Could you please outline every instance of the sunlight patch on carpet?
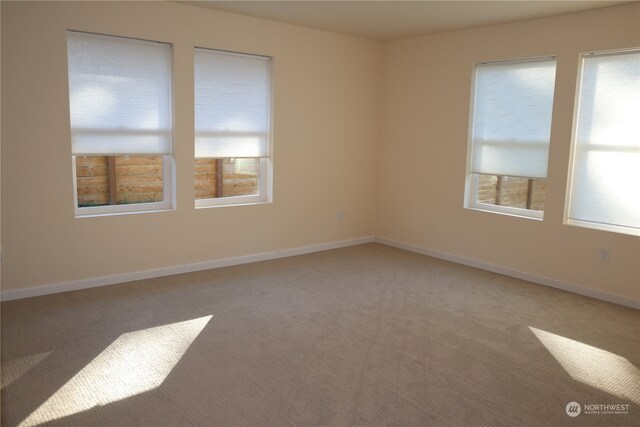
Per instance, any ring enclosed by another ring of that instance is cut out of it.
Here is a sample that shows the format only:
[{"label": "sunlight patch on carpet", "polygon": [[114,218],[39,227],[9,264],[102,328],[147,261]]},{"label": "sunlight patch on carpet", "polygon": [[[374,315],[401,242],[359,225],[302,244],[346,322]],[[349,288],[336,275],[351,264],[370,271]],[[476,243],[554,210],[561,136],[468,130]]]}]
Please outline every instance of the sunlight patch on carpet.
[{"label": "sunlight patch on carpet", "polygon": [[123,334],[73,377],[19,425],[30,426],[65,417],[130,397],[156,388],[160,386],[213,316],[206,316],[196,319],[159,326]]},{"label": "sunlight patch on carpet", "polygon": [[531,327],[529,328],[563,368],[573,379],[582,383],[623,399],[627,399],[640,406],[640,370],[625,358],[616,354],[555,334]]},{"label": "sunlight patch on carpet", "polygon": [[38,353],[11,360],[5,361],[3,363],[1,379],[1,388],[3,389],[25,374],[43,361],[52,352],[48,352]]}]

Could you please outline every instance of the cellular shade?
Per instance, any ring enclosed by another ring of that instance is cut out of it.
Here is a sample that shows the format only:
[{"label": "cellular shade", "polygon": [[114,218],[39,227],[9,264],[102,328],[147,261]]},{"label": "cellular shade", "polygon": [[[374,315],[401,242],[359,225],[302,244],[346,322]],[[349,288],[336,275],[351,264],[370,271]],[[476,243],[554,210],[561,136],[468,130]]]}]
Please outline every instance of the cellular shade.
[{"label": "cellular shade", "polygon": [[195,52],[195,154],[197,158],[265,157],[269,155],[270,115],[270,95],[269,58],[261,56],[248,55],[198,48]]},{"label": "cellular shade", "polygon": [[477,64],[473,111],[471,173],[514,176],[541,179],[546,178],[555,78],[556,61],[552,58],[533,60]]},{"label": "cellular shade", "polygon": [[67,36],[70,114],[73,155],[156,154],[169,154],[171,150],[171,53],[169,44],[68,31]]},{"label": "cellular shade", "polygon": [[640,230],[640,127],[640,50],[631,51],[588,55],[583,58],[580,91],[577,109],[576,128],[574,132],[574,158],[568,219]]}]

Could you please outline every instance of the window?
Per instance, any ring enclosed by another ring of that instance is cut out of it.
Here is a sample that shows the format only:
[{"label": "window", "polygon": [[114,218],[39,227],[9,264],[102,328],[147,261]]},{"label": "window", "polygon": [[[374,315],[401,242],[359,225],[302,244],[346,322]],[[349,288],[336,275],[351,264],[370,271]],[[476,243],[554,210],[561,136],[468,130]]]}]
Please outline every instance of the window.
[{"label": "window", "polygon": [[171,209],[172,146],[171,87],[171,50],[168,44],[69,31],[67,35],[70,115],[75,208],[76,216],[81,216]]},{"label": "window", "polygon": [[196,207],[207,207],[223,205],[266,202],[270,199],[269,176],[271,166],[270,153],[270,61],[268,57],[197,48],[195,54],[195,173]]},{"label": "window", "polygon": [[565,220],[568,224],[631,234],[640,235],[640,192],[638,188],[640,175],[640,50],[621,51],[587,54],[582,57],[581,77],[577,100],[572,149],[572,165],[569,184],[568,209]]},{"label": "window", "polygon": [[545,198],[547,168],[555,77],[556,62],[554,58],[483,63],[476,66],[470,128],[469,165],[465,203],[465,207],[534,218],[542,218]]}]

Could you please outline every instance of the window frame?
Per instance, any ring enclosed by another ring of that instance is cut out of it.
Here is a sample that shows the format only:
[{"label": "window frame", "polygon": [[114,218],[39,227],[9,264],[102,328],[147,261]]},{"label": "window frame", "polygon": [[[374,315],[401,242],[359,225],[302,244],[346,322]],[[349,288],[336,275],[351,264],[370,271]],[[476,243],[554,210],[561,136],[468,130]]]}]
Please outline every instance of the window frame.
[{"label": "window frame", "polygon": [[572,130],[570,144],[569,164],[567,170],[567,177],[565,193],[565,200],[563,212],[563,225],[573,226],[595,230],[635,236],[640,236],[640,229],[621,225],[594,222],[585,220],[575,219],[570,217],[571,203],[574,196],[573,188],[576,165],[576,158],[578,149],[578,128],[580,112],[580,105],[582,97],[582,92],[584,68],[585,59],[591,56],[613,56],[623,54],[630,52],[640,52],[640,47],[633,47],[629,48],[605,50],[584,52],[579,54],[578,67],[573,108]]},{"label": "window frame", "polygon": [[[478,173],[471,172],[474,144],[474,128],[476,111],[475,110],[477,86],[478,82],[478,66],[483,64],[518,63],[523,63],[550,60],[555,61],[556,72],[554,79],[554,88],[551,111],[552,115],[554,110],[557,73],[557,55],[542,56],[500,60],[482,61],[474,63],[471,70],[472,78],[469,113],[466,173],[464,200],[463,207],[467,209],[541,221],[544,219],[544,211],[483,203],[477,201],[478,183]],[[553,124],[553,119],[551,119],[550,128]],[[543,180],[548,181],[548,177]],[[541,180],[539,177],[534,179]]]},{"label": "window frame", "polygon": [[494,213],[537,220],[543,220],[544,215],[544,211],[530,209],[526,209],[509,206],[491,204],[487,203],[482,203],[477,201],[477,193],[479,185],[478,174],[473,173],[469,173],[468,195],[465,198],[466,201],[465,208],[469,209]]},{"label": "window frame", "polygon": [[270,191],[271,186],[270,181],[271,170],[270,165],[270,157],[259,157],[260,163],[259,169],[260,173],[258,181],[258,194],[254,195],[235,196],[211,198],[194,199],[196,209],[230,206],[236,206],[260,204],[271,202]]},{"label": "window frame", "polygon": [[[170,211],[175,210],[176,201],[175,194],[175,160],[173,151],[174,125],[175,116],[174,111],[174,44],[169,42],[160,41],[126,36],[91,32],[69,29],[67,33],[76,33],[108,38],[124,39],[147,43],[167,45],[169,57],[169,91],[168,96],[170,133],[169,152],[164,154],[150,153],[128,153],[123,155],[138,156],[156,156],[161,155],[163,159],[163,200],[159,202],[137,203],[78,207],[78,186],[76,157],[85,155],[72,153],[71,157],[73,188],[74,218],[96,217],[129,214]],[[68,111],[71,119],[70,84],[70,78],[68,56],[68,46],[67,49],[67,87],[69,106]],[[122,153],[87,154],[87,156],[101,155],[112,156],[118,156]],[[73,134],[73,128],[70,121],[70,129]]]},{"label": "window frame", "polygon": [[[268,119],[269,129],[267,139],[267,156],[261,157],[253,157],[260,160],[258,180],[258,194],[252,195],[222,197],[204,198],[198,199],[194,197],[194,205],[195,209],[202,209],[235,206],[241,206],[272,203],[273,197],[273,139],[274,81],[273,75],[274,71],[274,58],[268,55],[256,53],[250,53],[226,50],[200,46],[193,46],[194,60],[194,103],[195,101],[195,53],[198,49],[233,55],[262,58],[268,61],[267,73],[268,85]],[[239,156],[237,157],[211,157],[211,159],[220,159],[243,158]],[[194,134],[196,134],[195,124],[196,120],[195,115],[195,104],[194,107]],[[192,176],[195,183],[195,170]],[[194,161],[197,158],[194,152]]]},{"label": "window frame", "polygon": [[76,218],[116,215],[142,213],[166,211],[172,210],[174,205],[173,186],[171,179],[174,174],[172,173],[174,165],[173,157],[170,155],[163,155],[163,200],[159,202],[137,203],[109,205],[82,207],[78,207],[77,178],[76,158],[79,155],[72,155],[73,184],[74,204],[74,212]]}]

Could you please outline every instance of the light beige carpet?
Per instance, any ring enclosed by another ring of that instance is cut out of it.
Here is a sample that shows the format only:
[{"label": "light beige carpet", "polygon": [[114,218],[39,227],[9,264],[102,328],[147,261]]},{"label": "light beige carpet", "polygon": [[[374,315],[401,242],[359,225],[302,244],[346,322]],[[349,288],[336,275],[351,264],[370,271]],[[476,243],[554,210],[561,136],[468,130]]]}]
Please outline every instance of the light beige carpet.
[{"label": "light beige carpet", "polygon": [[[2,303],[2,425],[132,426],[137,425],[186,426],[377,425],[472,426],[637,425],[640,418],[640,316],[638,311],[376,244],[370,244],[283,259]],[[570,401],[581,406],[576,418],[566,414]]]}]

